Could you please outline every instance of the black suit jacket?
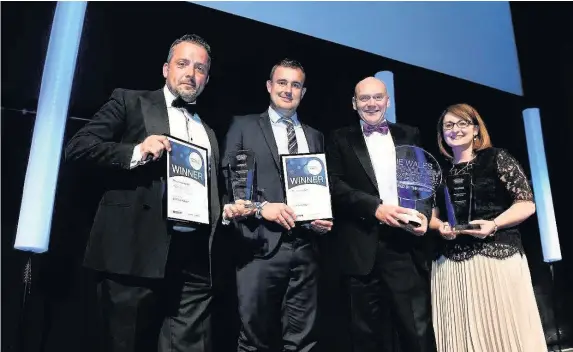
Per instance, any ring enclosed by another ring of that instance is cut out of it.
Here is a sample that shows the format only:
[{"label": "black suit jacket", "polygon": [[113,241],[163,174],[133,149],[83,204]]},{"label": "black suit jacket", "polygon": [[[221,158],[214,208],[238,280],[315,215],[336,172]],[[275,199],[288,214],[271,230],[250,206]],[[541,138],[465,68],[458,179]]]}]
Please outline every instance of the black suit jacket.
[{"label": "black suit jacket", "polygon": [[[254,151],[256,160],[256,182],[258,190],[263,190],[263,199],[269,202],[285,203],[285,196],[281,171],[280,160],[277,147],[268,112],[259,114],[234,117],[227,133],[224,143],[222,161],[223,173],[228,194],[232,194],[230,187],[228,170],[229,154],[241,149],[249,149]],[[280,242],[281,237],[286,231],[283,227],[273,222],[251,217],[234,223],[239,229],[243,240],[249,244],[254,256],[261,257],[272,255]],[[324,138],[322,133],[312,127],[301,124],[308,144],[310,153],[324,153]]]},{"label": "black suit jacket", "polygon": [[[425,236],[415,236],[404,230],[383,225],[375,218],[375,212],[381,201],[371,159],[359,123],[357,125],[340,129],[333,132],[327,145],[326,154],[330,180],[336,232],[338,237],[338,251],[340,263],[343,273],[349,275],[367,275],[373,269],[377,248],[378,238],[385,237],[394,250],[400,252],[411,251],[418,265],[426,266],[424,252]],[[417,128],[401,124],[388,123],[395,146],[402,145],[419,145],[419,132]],[[415,204],[417,209],[430,219],[432,199]]]},{"label": "black suit jacket", "polygon": [[[148,163],[130,170],[130,163],[134,147],[150,135],[160,135],[169,132],[169,121],[163,89],[152,91],[136,91],[116,88],[108,101],[83,128],[76,133],[65,148],[66,160],[86,163],[104,170],[105,191],[99,205],[94,221],[84,260],[86,266],[99,271],[152,278],[160,278],[164,275],[171,238],[165,218],[163,195],[164,180],[166,175],[165,155],[158,161]],[[221,211],[217,180],[218,176],[219,154],[218,145],[214,131],[203,123],[211,144],[210,199],[210,228],[202,229],[210,232],[210,249],[212,243],[214,231],[219,220]]]}]

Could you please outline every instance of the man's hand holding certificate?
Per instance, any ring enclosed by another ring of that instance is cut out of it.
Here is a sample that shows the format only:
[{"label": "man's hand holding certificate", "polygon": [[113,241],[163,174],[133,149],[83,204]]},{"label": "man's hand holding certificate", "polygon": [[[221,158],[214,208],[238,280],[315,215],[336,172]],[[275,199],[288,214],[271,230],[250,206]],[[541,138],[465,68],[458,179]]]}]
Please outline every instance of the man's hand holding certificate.
[{"label": "man's hand holding certificate", "polygon": [[167,218],[174,221],[186,223],[192,223],[209,224],[208,160],[207,149],[175,138],[167,135],[171,148],[167,155]]}]

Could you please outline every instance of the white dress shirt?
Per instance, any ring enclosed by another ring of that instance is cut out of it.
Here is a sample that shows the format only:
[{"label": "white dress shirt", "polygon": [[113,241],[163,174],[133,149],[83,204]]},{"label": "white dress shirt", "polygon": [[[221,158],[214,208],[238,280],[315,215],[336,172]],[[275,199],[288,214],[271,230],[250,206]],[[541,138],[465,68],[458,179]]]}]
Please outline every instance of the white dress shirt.
[{"label": "white dress shirt", "polygon": [[[372,133],[369,137],[363,134],[374,171],[381,200],[386,204],[399,205],[398,196],[396,174],[396,157],[395,146],[390,131],[386,135],[376,132]],[[365,122],[361,120],[360,123],[361,131]]]}]

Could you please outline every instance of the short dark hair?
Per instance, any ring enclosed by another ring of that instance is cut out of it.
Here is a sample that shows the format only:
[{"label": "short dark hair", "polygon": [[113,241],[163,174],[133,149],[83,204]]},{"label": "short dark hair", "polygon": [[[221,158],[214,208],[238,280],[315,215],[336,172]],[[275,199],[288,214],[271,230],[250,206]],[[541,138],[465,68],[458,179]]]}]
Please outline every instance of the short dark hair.
[{"label": "short dark hair", "polygon": [[284,59],[283,59],[278,63],[274,65],[270,73],[270,80],[272,81],[275,72],[278,67],[283,67],[295,69],[300,69],[302,72],[304,76],[306,76],[305,71],[302,65],[297,61],[292,59],[286,58]]},{"label": "short dark hair", "polygon": [[183,42],[193,43],[202,47],[206,50],[209,58],[209,67],[211,62],[211,49],[209,44],[201,37],[195,34],[187,34],[177,39],[171,44],[168,55],[167,59],[167,63],[169,63],[173,55],[174,47]]}]

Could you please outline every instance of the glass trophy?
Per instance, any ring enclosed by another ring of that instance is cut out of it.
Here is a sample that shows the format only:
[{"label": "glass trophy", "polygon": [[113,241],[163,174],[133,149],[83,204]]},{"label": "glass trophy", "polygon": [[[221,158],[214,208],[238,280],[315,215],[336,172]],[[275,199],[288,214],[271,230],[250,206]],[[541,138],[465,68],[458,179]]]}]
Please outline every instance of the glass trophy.
[{"label": "glass trophy", "polygon": [[407,145],[402,145],[395,148],[396,156],[396,169],[398,200],[399,206],[406,208],[412,209],[411,214],[403,214],[401,221],[411,226],[415,227],[419,227],[423,221],[418,217],[416,208],[417,202],[427,200],[433,197],[438,187],[441,183],[442,172],[439,164],[433,156],[423,149],[415,146]]},{"label": "glass trophy", "polygon": [[480,225],[473,225],[468,223],[472,221],[473,201],[472,175],[470,172],[447,175],[444,190],[444,198],[448,222],[454,231],[460,231],[470,229],[479,229]]},{"label": "glass trophy", "polygon": [[245,208],[254,208],[256,184],[256,164],[255,155],[252,150],[245,149],[235,151],[228,156],[229,164],[228,163],[230,188],[232,191],[233,201],[241,200],[245,201]]}]

